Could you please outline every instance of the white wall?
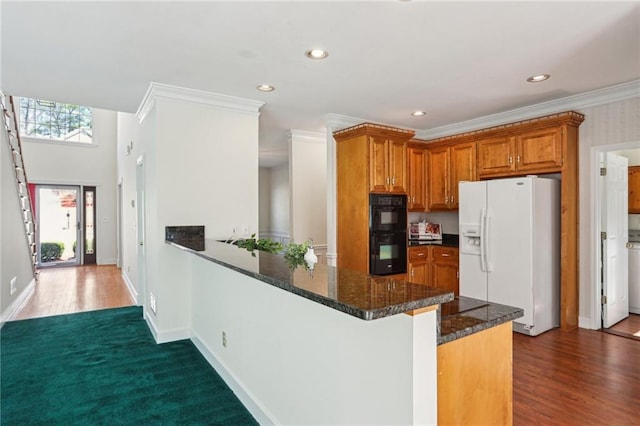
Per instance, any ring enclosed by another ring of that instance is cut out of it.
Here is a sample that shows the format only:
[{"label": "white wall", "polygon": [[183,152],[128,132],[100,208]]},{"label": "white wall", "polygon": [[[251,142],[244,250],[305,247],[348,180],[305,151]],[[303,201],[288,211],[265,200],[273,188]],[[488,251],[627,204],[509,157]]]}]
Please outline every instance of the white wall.
[{"label": "white wall", "polygon": [[[11,159],[8,138],[3,124],[0,124],[0,167],[1,185],[0,208],[0,326],[18,307],[20,299],[24,297],[33,278],[30,255],[27,243],[24,224],[19,201],[13,165]],[[12,296],[10,292],[10,280],[16,277],[16,291]]]},{"label": "white wall", "polygon": [[271,186],[271,191],[270,195],[271,203],[271,214],[270,233],[276,236],[289,238],[290,234],[290,197],[289,166],[286,164],[271,169],[271,174],[270,178]]},{"label": "white wall", "polygon": [[325,134],[298,130],[291,130],[289,140],[290,220],[291,239],[299,244],[311,238],[315,246],[326,247],[327,241],[327,171],[326,138]]},{"label": "white wall", "polygon": [[136,162],[141,153],[141,142],[137,117],[133,114],[123,113],[117,113],[117,159],[118,169],[117,183],[121,184],[122,197],[120,222],[119,227],[122,238],[120,242],[121,259],[119,259],[123,278],[129,287],[138,304],[142,306],[143,302],[138,285],[137,245],[136,186]]},{"label": "white wall", "polygon": [[90,144],[44,141],[31,138],[23,138],[24,160],[29,182],[40,184],[62,184],[96,186],[97,197],[96,202],[96,214],[97,264],[115,264],[117,260],[116,233],[117,215],[117,176],[116,153],[117,129],[117,113],[112,111],[93,109],[93,136],[94,144]]},{"label": "white wall", "polygon": [[259,234],[268,236],[270,234],[271,224],[271,168],[261,167],[259,169]]},{"label": "white wall", "polygon": [[[180,253],[189,256],[192,273],[192,339],[261,424],[382,425],[437,424],[436,338],[435,311],[414,316],[398,315],[371,321],[364,321],[266,284],[232,270],[187,253]],[[222,345],[222,332],[226,334],[227,346]]]},{"label": "white wall", "polygon": [[[188,337],[189,329],[189,280],[188,269],[183,256],[164,242],[165,226],[188,225],[204,225],[206,238],[223,239],[228,237],[232,228],[247,224],[250,233],[258,231],[258,108],[263,103],[153,83],[143,102],[137,115],[142,121],[139,127],[140,151],[136,151],[136,156],[144,155],[146,204],[145,242],[146,260],[146,288],[156,296],[158,309],[155,315],[148,307],[148,300],[144,300],[145,314],[157,340],[162,341]],[[128,160],[125,165],[130,171],[120,173],[123,177],[135,175],[135,161]],[[124,216],[134,214],[134,210],[124,209],[123,224],[133,220]]]}]

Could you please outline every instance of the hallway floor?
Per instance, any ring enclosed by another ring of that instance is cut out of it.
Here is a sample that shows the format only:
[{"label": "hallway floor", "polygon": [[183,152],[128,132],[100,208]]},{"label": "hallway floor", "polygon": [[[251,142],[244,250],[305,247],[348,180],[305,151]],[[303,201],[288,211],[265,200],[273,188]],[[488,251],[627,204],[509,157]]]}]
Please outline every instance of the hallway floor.
[{"label": "hallway floor", "polygon": [[40,270],[38,281],[34,293],[12,320],[17,320],[89,311],[135,305],[121,275],[120,269],[114,265],[86,265],[88,266],[44,268]]}]

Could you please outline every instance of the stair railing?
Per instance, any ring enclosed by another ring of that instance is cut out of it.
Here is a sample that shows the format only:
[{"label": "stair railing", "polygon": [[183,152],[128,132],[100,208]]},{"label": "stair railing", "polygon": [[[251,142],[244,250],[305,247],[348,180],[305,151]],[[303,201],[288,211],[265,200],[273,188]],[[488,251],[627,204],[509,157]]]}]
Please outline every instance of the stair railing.
[{"label": "stair railing", "polygon": [[38,269],[38,265],[36,239],[36,226],[32,206],[31,198],[29,192],[28,182],[23,159],[22,145],[19,134],[17,116],[13,98],[0,91],[0,106],[2,110],[3,123],[7,133],[7,138],[10,151],[10,157],[15,170],[15,176],[18,196],[22,213],[27,244],[30,256],[34,279],[37,279]]}]

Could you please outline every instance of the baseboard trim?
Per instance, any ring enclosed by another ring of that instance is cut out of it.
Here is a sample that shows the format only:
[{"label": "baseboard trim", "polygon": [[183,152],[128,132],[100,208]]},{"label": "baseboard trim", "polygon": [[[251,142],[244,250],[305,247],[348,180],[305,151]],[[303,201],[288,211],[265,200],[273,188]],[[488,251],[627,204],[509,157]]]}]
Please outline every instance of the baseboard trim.
[{"label": "baseboard trim", "polygon": [[116,265],[117,263],[117,259],[115,258],[108,258],[104,259],[98,259],[97,264],[98,265]]},{"label": "baseboard trim", "polygon": [[130,294],[135,302],[137,306],[142,306],[142,301],[139,300],[139,295],[135,288],[135,287],[128,276],[128,274],[122,269],[121,275],[125,283]]},{"label": "baseboard trim", "polygon": [[160,330],[155,323],[153,319],[153,315],[145,312],[144,318],[149,328],[156,343],[159,344],[175,341],[184,340],[190,338],[190,332],[188,328],[182,329],[178,328],[170,330]]},{"label": "baseboard trim", "polygon": [[11,320],[20,310],[26,302],[30,299],[34,292],[36,283],[35,279],[32,279],[29,283],[25,288],[5,311],[0,317],[0,329],[4,324],[4,323]]},{"label": "baseboard trim", "polygon": [[228,370],[224,364],[220,361],[197,334],[193,333],[191,337],[192,342],[205,358],[208,362],[220,376],[260,425],[274,425],[279,424],[275,418],[243,385],[232,372]]},{"label": "baseboard trim", "polygon": [[591,319],[587,317],[579,316],[578,321],[578,327],[581,328],[588,329],[592,329],[591,324]]}]

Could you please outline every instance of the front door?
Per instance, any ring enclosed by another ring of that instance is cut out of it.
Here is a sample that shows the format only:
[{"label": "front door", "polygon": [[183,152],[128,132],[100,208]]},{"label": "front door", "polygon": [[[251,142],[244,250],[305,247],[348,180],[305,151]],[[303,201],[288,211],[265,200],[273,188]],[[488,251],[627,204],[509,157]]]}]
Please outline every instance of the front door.
[{"label": "front door", "polygon": [[79,199],[80,193],[80,187],[76,186],[36,185],[36,216],[37,224],[37,253],[39,267],[60,266],[72,266],[80,264],[79,245],[81,211]]},{"label": "front door", "polygon": [[628,253],[626,246],[628,235],[628,178],[627,171],[628,159],[611,153],[605,153],[604,165],[607,174],[603,177],[602,218],[602,277],[602,328],[609,328],[629,315],[628,278]]}]

